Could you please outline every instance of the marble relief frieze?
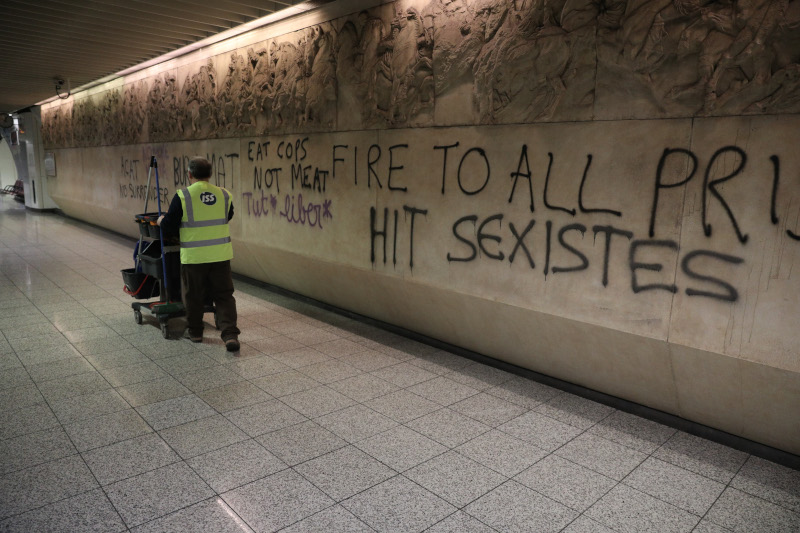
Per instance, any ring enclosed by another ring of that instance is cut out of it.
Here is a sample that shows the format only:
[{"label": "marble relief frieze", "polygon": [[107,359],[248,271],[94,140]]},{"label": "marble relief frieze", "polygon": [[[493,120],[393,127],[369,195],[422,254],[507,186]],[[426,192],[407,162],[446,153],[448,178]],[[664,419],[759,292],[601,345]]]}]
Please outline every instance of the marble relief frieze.
[{"label": "marble relief frieze", "polygon": [[639,119],[796,113],[800,111],[800,0],[432,0],[428,3],[399,1],[295,31],[133,81],[99,93],[50,104],[43,109],[43,140],[49,148],[94,146],[249,136],[271,133],[313,132],[448,125],[510,124],[635,118]]}]

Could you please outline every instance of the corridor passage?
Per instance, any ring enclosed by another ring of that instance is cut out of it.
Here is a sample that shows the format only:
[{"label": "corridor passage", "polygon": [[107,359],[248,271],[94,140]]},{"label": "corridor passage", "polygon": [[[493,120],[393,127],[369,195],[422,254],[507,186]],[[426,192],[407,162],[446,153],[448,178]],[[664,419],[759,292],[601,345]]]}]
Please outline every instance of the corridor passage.
[{"label": "corridor passage", "polygon": [[133,241],[55,214],[30,211],[6,196],[0,202],[0,531],[27,532],[343,532],[430,533],[537,532],[595,533],[612,532],[800,532],[800,472],[395,334],[253,284],[236,281],[242,348],[238,354],[227,353],[207,313],[204,343],[198,345],[181,338],[184,323],[179,317],[170,322],[172,340],[164,339],[156,321],[146,315],[142,325],[137,325],[119,271],[133,266]]}]

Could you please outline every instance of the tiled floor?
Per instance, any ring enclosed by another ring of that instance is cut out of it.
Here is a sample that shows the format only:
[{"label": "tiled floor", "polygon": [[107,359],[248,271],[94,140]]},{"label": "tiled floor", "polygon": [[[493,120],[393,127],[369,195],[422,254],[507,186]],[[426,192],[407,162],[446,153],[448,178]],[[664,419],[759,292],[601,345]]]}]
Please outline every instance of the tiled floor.
[{"label": "tiled floor", "polygon": [[[0,213],[0,531],[179,532],[444,532],[796,532],[800,531],[800,473],[667,427],[412,341],[252,285],[236,282],[243,346],[239,355],[228,354],[210,326],[204,344],[164,339],[153,320],[136,325],[119,271],[132,265],[132,243],[53,214],[37,214],[4,197]],[[181,319],[172,321],[173,334],[180,335]]]}]

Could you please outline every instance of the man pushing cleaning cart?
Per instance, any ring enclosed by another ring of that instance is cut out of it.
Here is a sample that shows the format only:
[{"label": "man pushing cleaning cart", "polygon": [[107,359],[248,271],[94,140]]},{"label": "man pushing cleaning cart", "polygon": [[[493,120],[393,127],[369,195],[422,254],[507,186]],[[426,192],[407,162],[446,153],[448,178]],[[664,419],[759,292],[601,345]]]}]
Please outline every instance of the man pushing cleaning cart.
[{"label": "man pushing cleaning cart", "polygon": [[[158,296],[155,301],[133,303],[134,317],[138,324],[143,324],[143,313],[150,314],[158,320],[164,338],[170,338],[168,325],[169,319],[186,316],[189,323],[186,336],[194,342],[202,342],[202,317],[205,312],[213,312],[216,329],[222,329],[222,337],[229,351],[239,350],[235,302],[232,295],[233,289],[231,280],[229,296],[212,285],[210,291],[203,287],[191,289],[187,301],[186,289],[182,290],[183,248],[202,248],[184,230],[184,225],[190,229],[195,221],[178,212],[176,223],[174,213],[163,214],[159,196],[157,213],[147,213],[149,195],[147,195],[143,214],[134,216],[139,227],[140,236],[136,251],[134,268],[122,271],[125,284],[124,291],[137,299],[148,299]],[[150,190],[151,176],[155,170],[156,188],[160,191],[157,160],[153,155],[148,173],[147,191]],[[215,303],[218,298],[225,310],[222,324]],[[230,259],[224,259],[227,264],[230,279]],[[164,227],[159,224],[166,219]],[[196,324],[199,316],[200,328]],[[183,237],[180,241],[175,236]],[[192,169],[190,164],[190,181]]]}]

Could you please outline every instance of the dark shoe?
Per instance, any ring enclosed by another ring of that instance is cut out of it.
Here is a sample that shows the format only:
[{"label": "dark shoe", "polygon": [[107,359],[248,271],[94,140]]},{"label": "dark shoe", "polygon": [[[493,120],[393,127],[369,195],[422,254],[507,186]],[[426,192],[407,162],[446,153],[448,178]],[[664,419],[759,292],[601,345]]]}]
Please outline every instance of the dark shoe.
[{"label": "dark shoe", "polygon": [[201,343],[203,339],[201,334],[200,336],[192,335],[188,329],[184,331],[184,337],[194,343]]},{"label": "dark shoe", "polygon": [[232,338],[234,339],[229,339],[225,341],[225,345],[228,352],[235,352],[240,350],[240,344],[238,340],[239,339]]}]

